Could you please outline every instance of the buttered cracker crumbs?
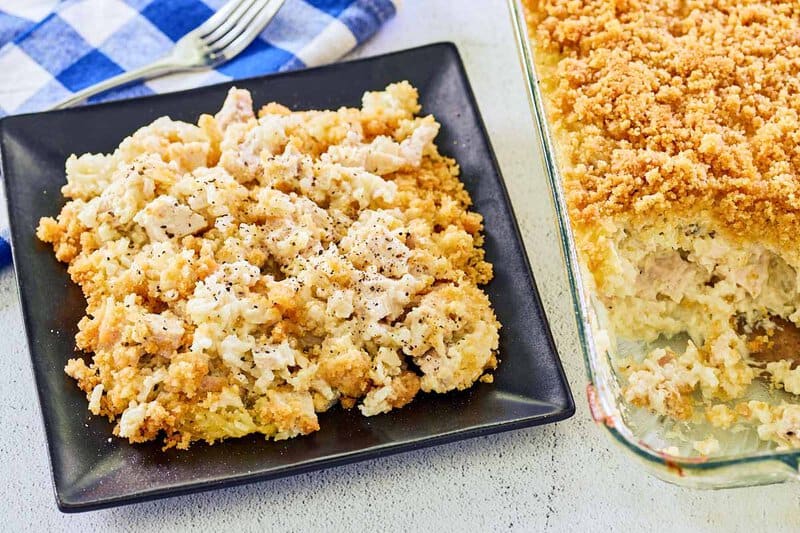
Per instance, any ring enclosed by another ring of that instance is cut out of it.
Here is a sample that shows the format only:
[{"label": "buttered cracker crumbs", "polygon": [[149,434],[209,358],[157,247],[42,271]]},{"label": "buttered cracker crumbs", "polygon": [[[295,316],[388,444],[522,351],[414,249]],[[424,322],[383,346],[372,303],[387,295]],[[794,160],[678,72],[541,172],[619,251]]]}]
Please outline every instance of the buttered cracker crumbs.
[{"label": "buttered cracker crumbs", "polygon": [[56,219],[42,218],[38,238],[50,243],[87,299],[86,315],[80,322],[76,346],[93,357],[71,359],[65,369],[87,395],[90,411],[116,422],[113,433],[136,443],[163,437],[166,447],[185,448],[198,439],[209,442],[258,432],[279,440],[319,430],[317,414],[339,404],[371,416],[407,405],[419,391],[442,393],[470,387],[478,378],[489,383],[496,364],[499,324],[480,285],[492,279],[492,268],[484,259],[481,216],[468,210],[471,200],[459,180],[456,162],[439,154],[433,142],[440,127],[432,116],[420,117],[416,90],[404,81],[364,95],[362,109],[293,112],[278,103],[266,104],[255,117],[249,92],[233,88],[216,116],[202,115],[196,126],[162,117],[125,139],[114,153],[73,156],[66,162],[67,183],[61,191],[69,200]]},{"label": "buttered cracker crumbs", "polygon": [[[640,361],[626,361],[620,367],[627,381],[623,394],[629,402],[687,423],[704,419],[724,430],[738,424],[753,424],[761,438],[781,448],[800,446],[800,406],[787,402],[757,403],[746,401],[747,391],[758,379],[792,394],[800,393],[800,342],[791,338],[800,322],[800,8],[797,1],[679,0],[524,0],[547,110],[559,147],[559,163],[580,258],[608,312],[611,328],[616,336],[646,342],[688,333],[689,341],[685,350],[656,349]],[[719,445],[710,438],[693,446],[702,454],[718,454]]]}]

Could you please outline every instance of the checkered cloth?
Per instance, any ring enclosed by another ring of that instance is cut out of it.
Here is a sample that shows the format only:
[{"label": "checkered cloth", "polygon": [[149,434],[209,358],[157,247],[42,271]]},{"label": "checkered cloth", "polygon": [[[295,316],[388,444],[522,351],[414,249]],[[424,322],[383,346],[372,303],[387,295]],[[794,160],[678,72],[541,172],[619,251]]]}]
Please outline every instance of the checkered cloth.
[{"label": "checkered cloth", "polygon": [[[147,64],[168,52],[176,41],[206,20],[226,0],[0,0],[0,116],[43,110],[83,88],[120,73]],[[384,22],[395,14],[397,0],[287,0],[265,31],[239,56],[213,70],[176,74],[105,92],[88,99],[93,102],[166,92],[274,72],[324,64],[336,60],[371,36]],[[7,240],[0,229],[0,266],[7,264],[9,256]]]},{"label": "checkered cloth", "polygon": [[[176,41],[206,20],[226,0],[0,0],[0,99],[0,115],[42,110],[83,88],[120,73],[147,64],[168,52]],[[279,71],[318,65],[336,60],[372,35],[395,11],[395,0],[288,0],[264,32],[239,56],[214,70],[178,74],[106,92],[88,100],[92,102],[165,92]]]}]

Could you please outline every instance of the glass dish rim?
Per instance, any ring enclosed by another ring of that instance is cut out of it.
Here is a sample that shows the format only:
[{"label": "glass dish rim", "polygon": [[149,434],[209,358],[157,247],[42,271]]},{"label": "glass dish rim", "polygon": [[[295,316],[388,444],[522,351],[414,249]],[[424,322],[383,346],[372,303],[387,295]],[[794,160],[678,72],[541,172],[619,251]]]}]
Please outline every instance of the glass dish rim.
[{"label": "glass dish rim", "polygon": [[[533,57],[525,15],[521,0],[506,0],[511,17],[517,50],[525,80],[527,96],[538,139],[538,143],[556,216],[556,220],[578,334],[588,380],[587,397],[592,417],[622,447],[653,467],[665,468],[678,474],[678,479],[685,478],[685,473],[700,473],[756,463],[779,462],[789,467],[797,477],[800,464],[800,450],[755,452],[714,458],[693,458],[674,456],[655,450],[637,440],[626,426],[613,402],[601,393],[609,387],[597,367],[601,363],[593,337],[590,321],[590,304],[584,293],[584,287],[558,166],[555,157],[555,148],[547,119]],[[733,476],[726,481],[713,486],[739,486],[736,482],[741,480]]]}]

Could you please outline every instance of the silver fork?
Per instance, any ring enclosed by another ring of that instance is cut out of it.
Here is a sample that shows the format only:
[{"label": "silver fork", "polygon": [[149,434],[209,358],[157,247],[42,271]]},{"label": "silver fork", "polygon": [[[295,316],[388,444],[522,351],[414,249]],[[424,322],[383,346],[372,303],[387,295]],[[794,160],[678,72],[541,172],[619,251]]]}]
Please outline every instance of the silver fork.
[{"label": "silver fork", "polygon": [[230,0],[204,23],[177,41],[170,53],[149,64],[134,70],[120,74],[84,89],[55,105],[51,109],[61,109],[69,107],[94,95],[118,86],[139,80],[148,79],[179,71],[200,70],[214,67],[231,59],[243,51],[261,32],[271,20],[286,0]]}]

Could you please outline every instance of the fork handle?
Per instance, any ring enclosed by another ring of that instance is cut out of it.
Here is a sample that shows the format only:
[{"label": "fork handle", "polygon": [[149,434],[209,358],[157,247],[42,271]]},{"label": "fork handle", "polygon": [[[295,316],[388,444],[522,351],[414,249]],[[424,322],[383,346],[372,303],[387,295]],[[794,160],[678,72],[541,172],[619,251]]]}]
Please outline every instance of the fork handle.
[{"label": "fork handle", "polygon": [[53,106],[52,110],[68,108],[94,95],[101,93],[110,89],[131,83],[139,80],[148,79],[169,73],[187,69],[187,65],[172,61],[169,56],[134,70],[125,72],[97,83],[77,92]]}]

